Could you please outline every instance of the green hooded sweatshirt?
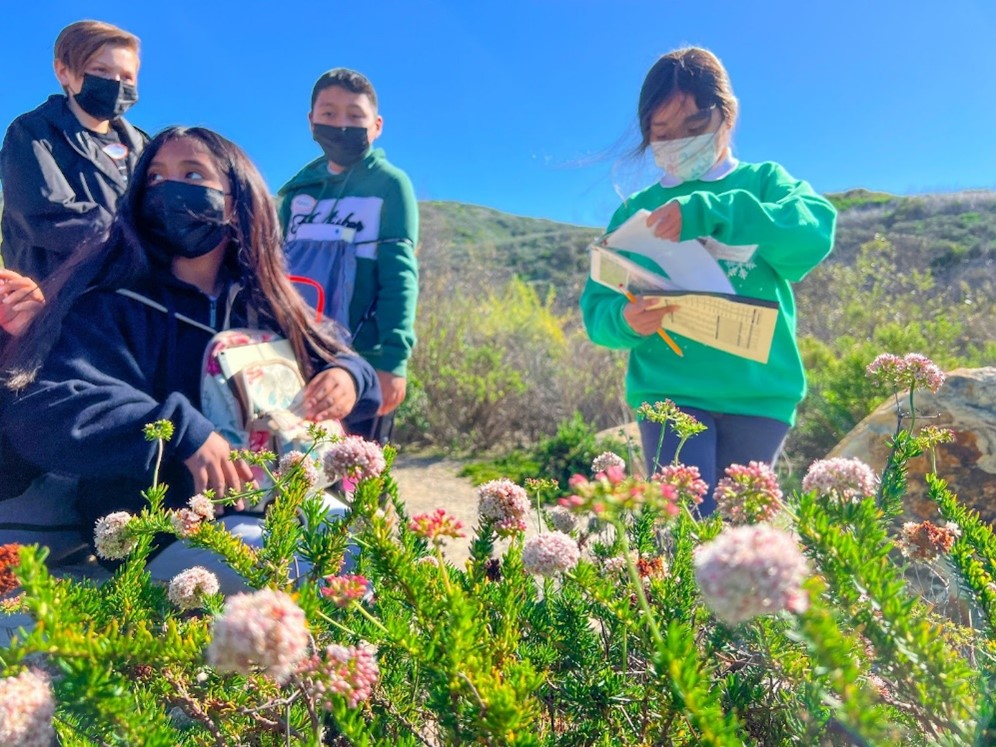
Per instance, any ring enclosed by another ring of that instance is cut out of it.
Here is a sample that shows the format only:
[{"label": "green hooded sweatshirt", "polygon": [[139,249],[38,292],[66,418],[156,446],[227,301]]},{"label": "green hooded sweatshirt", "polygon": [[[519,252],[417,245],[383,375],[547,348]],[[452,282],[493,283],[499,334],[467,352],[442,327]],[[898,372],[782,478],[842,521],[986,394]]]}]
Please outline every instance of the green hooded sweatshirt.
[{"label": "green hooded sweatshirt", "polygon": [[[681,240],[710,237],[728,246],[758,246],[746,261],[719,260],[738,295],[778,302],[779,314],[768,362],[764,364],[729,354],[671,333],[685,355],[679,358],[658,335],[639,336],[627,323],[622,312],[628,302],[623,295],[589,279],[579,301],[590,340],[605,347],[630,350],[625,392],[630,407],[670,399],[678,405],[720,413],[760,416],[794,424],[796,409],[806,393],[805,375],[796,340],[796,309],[791,284],[799,281],[831,252],[837,210],[805,182],[794,179],[779,164],[767,162],[758,164],[738,164],[728,175],[715,181],[690,181],[667,188],[657,183],[630,197],[615,213],[607,230],[614,230],[640,209],[653,210],[673,200],[680,205],[682,219]],[[628,258],[662,275],[661,268],[644,256],[622,252]]]},{"label": "green hooded sweatshirt", "polygon": [[[379,370],[402,376],[407,375],[407,363],[415,342],[414,322],[418,290],[418,270],[415,252],[418,239],[418,208],[411,182],[404,172],[388,162],[380,149],[370,149],[363,160],[339,174],[331,174],[324,157],[311,162],[279,190],[279,215],[284,237],[284,249],[291,274],[317,281],[324,289],[325,300],[323,313],[349,331],[354,349]],[[310,299],[308,286],[300,286],[303,295]]]}]

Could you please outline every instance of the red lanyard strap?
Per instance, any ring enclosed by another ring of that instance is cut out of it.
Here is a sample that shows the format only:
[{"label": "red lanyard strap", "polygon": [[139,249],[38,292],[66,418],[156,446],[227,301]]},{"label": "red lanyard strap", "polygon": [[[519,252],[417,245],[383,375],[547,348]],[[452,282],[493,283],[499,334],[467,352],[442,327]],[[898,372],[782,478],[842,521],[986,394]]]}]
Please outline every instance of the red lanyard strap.
[{"label": "red lanyard strap", "polygon": [[325,301],[325,292],[323,286],[315,280],[309,277],[293,275],[288,275],[288,279],[293,283],[305,284],[314,288],[317,294],[316,317],[316,322],[320,322],[322,318]]}]

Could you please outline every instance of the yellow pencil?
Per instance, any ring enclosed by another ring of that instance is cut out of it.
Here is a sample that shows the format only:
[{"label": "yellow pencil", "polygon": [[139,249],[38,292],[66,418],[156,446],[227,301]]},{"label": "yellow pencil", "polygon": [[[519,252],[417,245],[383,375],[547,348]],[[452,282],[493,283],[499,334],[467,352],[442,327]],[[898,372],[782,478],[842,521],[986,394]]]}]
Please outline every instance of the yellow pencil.
[{"label": "yellow pencil", "polygon": [[[679,357],[683,357],[683,352],[670,335],[662,328],[658,326],[657,333]],[[637,298],[627,289],[621,286],[620,288],[630,302],[635,303]]]}]

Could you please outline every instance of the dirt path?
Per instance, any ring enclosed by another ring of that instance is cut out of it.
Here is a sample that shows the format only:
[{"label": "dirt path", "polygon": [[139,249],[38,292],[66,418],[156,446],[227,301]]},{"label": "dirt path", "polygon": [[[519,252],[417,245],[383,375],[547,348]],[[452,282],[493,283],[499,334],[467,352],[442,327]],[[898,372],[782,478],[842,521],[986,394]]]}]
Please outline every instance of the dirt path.
[{"label": "dirt path", "polygon": [[[471,535],[478,524],[478,498],[476,489],[468,478],[457,476],[465,462],[444,457],[399,454],[394,463],[392,474],[399,486],[399,494],[406,506],[409,516],[432,511],[441,507],[454,516],[462,523],[467,534]],[[467,540],[452,540],[444,548],[445,556],[457,566],[462,566],[468,556],[469,544]],[[531,521],[526,534],[530,536],[536,531]]]}]

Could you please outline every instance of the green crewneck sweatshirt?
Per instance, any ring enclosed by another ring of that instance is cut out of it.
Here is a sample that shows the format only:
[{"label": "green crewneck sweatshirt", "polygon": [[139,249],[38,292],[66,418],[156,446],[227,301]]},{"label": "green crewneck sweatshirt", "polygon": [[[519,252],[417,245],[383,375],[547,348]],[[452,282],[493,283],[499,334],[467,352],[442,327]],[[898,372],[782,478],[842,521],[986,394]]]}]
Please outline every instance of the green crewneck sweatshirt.
[{"label": "green crewneck sweatshirt", "polygon": [[[284,246],[290,273],[315,280],[325,288],[325,313],[350,330],[353,348],[379,370],[406,377],[407,363],[415,342],[414,322],[418,291],[418,270],[415,250],[418,240],[418,207],[412,186],[405,172],[388,162],[382,149],[371,149],[360,162],[339,174],[330,173],[325,157],[312,161],[279,190],[279,216],[284,235]],[[310,298],[308,288],[302,286],[302,293]]]},{"label": "green crewneck sweatshirt", "polygon": [[[669,398],[679,405],[715,412],[767,417],[794,425],[796,409],[806,392],[805,376],[796,340],[796,309],[791,284],[800,280],[831,252],[837,210],[805,182],[793,178],[777,163],[739,164],[727,175],[715,181],[691,181],[667,188],[657,183],[631,196],[615,213],[607,230],[614,230],[640,209],[653,210],[672,200],[680,204],[682,217],[681,240],[710,237],[730,246],[758,245],[747,261],[719,260],[738,294],[779,303],[779,314],[769,359],[766,365],[742,358],[673,334],[685,356],[678,357],[657,334],[642,336],[633,331],[623,317],[626,297],[589,279],[579,301],[590,340],[605,347],[630,350],[625,393],[631,408]],[[635,262],[660,274],[663,270],[643,256],[621,252]]]}]

